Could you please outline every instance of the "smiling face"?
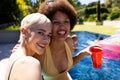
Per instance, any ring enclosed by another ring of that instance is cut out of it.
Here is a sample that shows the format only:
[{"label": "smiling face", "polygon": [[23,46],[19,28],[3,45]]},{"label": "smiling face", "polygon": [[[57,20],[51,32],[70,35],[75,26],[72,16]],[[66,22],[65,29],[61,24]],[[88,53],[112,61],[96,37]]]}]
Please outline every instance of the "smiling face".
[{"label": "smiling face", "polygon": [[33,25],[35,27],[31,27],[30,30],[27,31],[27,36],[26,34],[27,38],[27,47],[30,49],[28,50],[32,50],[29,52],[38,53],[40,55],[44,53],[45,49],[45,47],[50,43],[51,31],[51,27],[52,29],[51,24],[41,24],[37,23]]},{"label": "smiling face", "polygon": [[52,31],[52,38],[59,39],[66,39],[66,38],[70,32],[70,21],[68,17],[65,13],[58,11],[54,14],[54,15],[52,19],[53,28]]},{"label": "smiling face", "polygon": [[50,39],[51,38],[52,24],[50,20],[45,16],[41,14],[37,13],[32,13],[34,14],[31,14],[27,16],[22,20],[21,25],[21,37],[20,41],[21,39],[21,44],[25,49],[26,54],[29,55],[34,55],[32,54],[36,53],[40,55],[44,53],[45,49],[46,46],[49,45]]}]

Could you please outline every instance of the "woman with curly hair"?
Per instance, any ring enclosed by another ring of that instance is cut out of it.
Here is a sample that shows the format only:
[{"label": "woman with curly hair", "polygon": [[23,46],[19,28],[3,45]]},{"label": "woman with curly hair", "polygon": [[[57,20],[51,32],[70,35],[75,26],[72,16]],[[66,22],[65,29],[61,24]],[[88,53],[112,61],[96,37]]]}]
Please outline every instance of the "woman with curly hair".
[{"label": "woman with curly hair", "polygon": [[42,65],[43,76],[45,80],[72,80],[72,79],[68,73],[68,70],[72,68],[71,67],[80,61],[84,56],[88,55],[89,54],[85,51],[82,51],[78,53],[75,57],[72,57],[73,49],[73,41],[71,37],[67,38],[67,37],[71,31],[74,27],[77,21],[77,15],[75,10],[73,6],[66,0],[47,0],[41,4],[39,8],[39,12],[47,16],[51,21],[53,26],[52,29],[52,35],[49,47],[47,47],[46,52],[46,53],[40,56],[36,55],[33,55],[38,59],[39,59]]}]

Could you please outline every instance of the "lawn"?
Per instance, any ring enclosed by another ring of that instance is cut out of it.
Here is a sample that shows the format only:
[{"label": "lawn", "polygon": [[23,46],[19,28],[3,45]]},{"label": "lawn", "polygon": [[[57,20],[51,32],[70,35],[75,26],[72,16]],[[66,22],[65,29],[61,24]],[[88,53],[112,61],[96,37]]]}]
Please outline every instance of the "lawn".
[{"label": "lawn", "polygon": [[[72,31],[84,31],[95,32],[103,34],[112,35],[114,34],[116,30],[120,29],[120,26],[119,28],[117,27],[110,26],[96,25],[76,25]],[[11,25],[13,26],[11,26],[4,30],[19,30],[19,26]]]},{"label": "lawn", "polygon": [[107,26],[99,25],[76,25],[72,31],[84,31],[95,32],[103,34],[112,35],[114,34],[116,30],[120,29],[120,27]]}]

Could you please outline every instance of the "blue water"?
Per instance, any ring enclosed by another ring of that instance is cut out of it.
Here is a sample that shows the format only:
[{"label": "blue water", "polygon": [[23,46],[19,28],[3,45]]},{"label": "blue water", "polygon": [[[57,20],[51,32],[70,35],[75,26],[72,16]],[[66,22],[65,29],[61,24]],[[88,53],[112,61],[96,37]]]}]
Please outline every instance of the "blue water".
[{"label": "blue water", "polygon": [[[71,76],[73,79],[74,80],[120,80],[120,61],[112,60],[113,59],[108,59],[103,57],[102,60],[102,64],[101,68],[97,69],[93,68],[92,66],[91,57],[89,56],[84,57],[80,62],[79,60],[79,63],[72,67],[72,68],[69,72]],[[76,32],[71,34],[76,34],[78,37],[78,42],[79,44],[77,46],[78,50],[76,50],[73,56],[79,51],[83,49],[89,45],[88,42],[89,41],[93,41],[99,38],[100,37],[106,38],[110,36],[106,35],[100,34],[97,33],[94,33],[83,31],[81,32]]]}]

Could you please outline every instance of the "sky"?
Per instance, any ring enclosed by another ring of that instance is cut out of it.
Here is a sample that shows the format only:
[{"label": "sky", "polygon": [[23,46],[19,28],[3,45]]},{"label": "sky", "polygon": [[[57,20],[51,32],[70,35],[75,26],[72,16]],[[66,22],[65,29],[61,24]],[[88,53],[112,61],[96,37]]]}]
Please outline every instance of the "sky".
[{"label": "sky", "polygon": [[[99,0],[78,0],[82,3],[80,4],[87,4],[93,2],[97,2]],[[105,0],[100,0],[101,3],[105,2],[103,1]]]}]

